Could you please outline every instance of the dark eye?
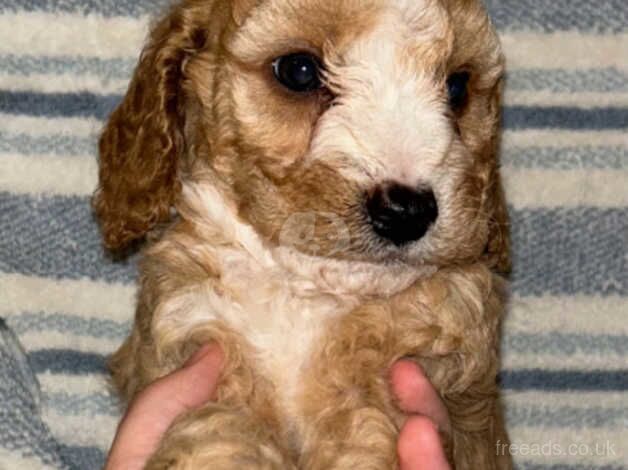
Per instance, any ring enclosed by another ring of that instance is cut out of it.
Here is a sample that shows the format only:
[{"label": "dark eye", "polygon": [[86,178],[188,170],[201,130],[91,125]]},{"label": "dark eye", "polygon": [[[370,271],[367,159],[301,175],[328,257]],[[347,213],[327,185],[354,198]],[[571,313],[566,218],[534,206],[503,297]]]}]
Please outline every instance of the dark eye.
[{"label": "dark eye", "polygon": [[467,87],[470,76],[469,72],[458,72],[449,76],[447,80],[447,87],[450,107],[455,111],[461,109],[465,104],[467,97]]},{"label": "dark eye", "polygon": [[282,85],[291,90],[297,92],[306,92],[321,88],[320,73],[320,64],[317,58],[307,53],[296,53],[280,57],[274,60],[272,65],[274,74],[277,79]]}]

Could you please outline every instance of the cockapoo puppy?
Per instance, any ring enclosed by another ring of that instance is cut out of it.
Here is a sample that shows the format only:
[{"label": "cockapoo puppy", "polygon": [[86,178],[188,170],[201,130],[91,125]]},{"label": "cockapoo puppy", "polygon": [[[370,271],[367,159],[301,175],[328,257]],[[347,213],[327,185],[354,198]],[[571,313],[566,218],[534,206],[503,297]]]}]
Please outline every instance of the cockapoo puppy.
[{"label": "cockapoo puppy", "polygon": [[448,406],[453,430],[444,437],[449,458],[458,469],[483,470],[510,468],[509,457],[496,454],[496,441],[506,442],[497,388],[498,334],[505,292],[500,273],[509,270],[507,216],[498,171],[497,153],[503,59],[498,40],[479,0],[183,0],[154,25],[125,99],[112,115],[100,140],[100,184],[93,201],[108,249],[117,250],[148,237],[140,267],[140,290],[133,332],[109,363],[117,389],[128,400],[151,382],[181,366],[200,344],[214,340],[224,349],[226,365],[216,401],[184,416],[171,428],[147,468],[360,470],[397,468],[396,439],[403,417],[388,389],[387,371],[396,360],[407,356],[418,361]]}]

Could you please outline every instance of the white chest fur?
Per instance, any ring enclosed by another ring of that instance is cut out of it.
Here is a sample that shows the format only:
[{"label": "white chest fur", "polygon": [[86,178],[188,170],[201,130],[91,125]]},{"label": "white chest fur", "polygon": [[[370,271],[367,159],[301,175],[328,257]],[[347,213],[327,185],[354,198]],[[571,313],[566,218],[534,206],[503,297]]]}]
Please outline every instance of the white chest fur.
[{"label": "white chest fur", "polygon": [[[276,384],[280,407],[290,416],[296,411],[294,398],[300,374],[310,358],[313,348],[333,319],[348,312],[362,301],[366,295],[389,295],[406,287],[422,274],[418,269],[406,267],[378,266],[365,263],[353,263],[308,257],[287,248],[268,246],[251,227],[239,220],[235,210],[213,185],[200,183],[184,187],[183,192],[185,206],[181,216],[195,225],[202,236],[198,241],[201,251],[211,258],[213,267],[220,273],[219,281],[213,280],[185,291],[161,305],[154,314],[153,321],[154,332],[177,338],[184,338],[201,325],[216,321],[225,324],[243,336],[254,349],[256,366],[263,369],[262,373]],[[185,247],[193,253],[197,250],[193,247]]]},{"label": "white chest fur", "polygon": [[219,289],[209,280],[206,285],[199,285],[166,302],[154,313],[153,327],[182,339],[204,324],[217,321],[242,335],[253,348],[255,357],[250,358],[261,374],[273,382],[276,388],[279,407],[288,416],[293,416],[296,411],[295,395],[299,378],[311,355],[313,346],[322,335],[331,319],[347,312],[358,303],[356,296],[343,296],[320,292],[316,285],[288,272],[270,258],[255,259],[242,250],[224,246],[213,251],[221,274]]},{"label": "white chest fur", "polygon": [[[223,274],[222,281],[233,297],[224,300],[219,317],[244,336],[255,349],[255,361],[265,375],[275,383],[282,409],[289,415],[293,414],[294,396],[301,373],[311,357],[312,349],[328,326],[331,319],[347,312],[358,303],[355,297],[321,293],[316,286],[293,275],[278,266],[253,266],[244,260],[242,265],[237,268],[231,263],[230,272]],[[240,285],[234,292],[233,285]]]}]

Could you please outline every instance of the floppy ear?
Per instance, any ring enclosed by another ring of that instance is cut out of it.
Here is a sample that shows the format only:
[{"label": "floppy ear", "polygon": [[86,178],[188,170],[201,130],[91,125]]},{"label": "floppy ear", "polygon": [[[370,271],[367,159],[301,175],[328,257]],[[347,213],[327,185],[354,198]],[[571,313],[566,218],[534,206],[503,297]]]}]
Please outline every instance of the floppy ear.
[{"label": "floppy ear", "polygon": [[507,203],[506,202],[500,172],[499,158],[501,143],[501,108],[503,83],[501,79],[493,90],[489,108],[494,116],[494,127],[491,133],[492,137],[488,143],[487,155],[489,156],[489,170],[485,200],[485,210],[489,217],[488,224],[488,239],[485,252],[485,258],[491,268],[500,273],[507,274],[511,272],[510,243],[510,227]]},{"label": "floppy ear", "polygon": [[186,57],[202,46],[206,38],[203,30],[192,26],[200,23],[199,18],[203,12],[198,9],[181,6],[175,8],[153,28],[124,99],[110,117],[99,143],[100,164],[99,185],[94,195],[93,206],[100,222],[106,248],[114,250],[122,249],[134,240],[140,239],[154,226],[169,219],[171,207],[179,191],[178,162],[184,146],[182,131],[184,117],[181,85],[183,64]]}]

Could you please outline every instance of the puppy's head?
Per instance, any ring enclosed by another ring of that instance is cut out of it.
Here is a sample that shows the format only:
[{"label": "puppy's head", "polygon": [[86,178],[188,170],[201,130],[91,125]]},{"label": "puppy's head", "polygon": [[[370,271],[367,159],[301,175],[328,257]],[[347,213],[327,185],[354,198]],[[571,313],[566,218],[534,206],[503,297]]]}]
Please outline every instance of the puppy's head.
[{"label": "puppy's head", "polygon": [[116,249],[142,236],[157,223],[167,220],[183,181],[209,175],[224,188],[243,219],[272,244],[289,244],[307,254],[351,260],[441,265],[485,258],[495,268],[505,270],[508,265],[507,222],[497,163],[500,93],[503,62],[498,40],[478,0],[186,0],[155,25],[125,99],[112,116],[102,136],[100,182],[94,204],[102,225],[107,246]]}]

